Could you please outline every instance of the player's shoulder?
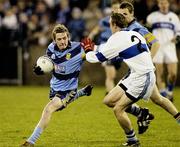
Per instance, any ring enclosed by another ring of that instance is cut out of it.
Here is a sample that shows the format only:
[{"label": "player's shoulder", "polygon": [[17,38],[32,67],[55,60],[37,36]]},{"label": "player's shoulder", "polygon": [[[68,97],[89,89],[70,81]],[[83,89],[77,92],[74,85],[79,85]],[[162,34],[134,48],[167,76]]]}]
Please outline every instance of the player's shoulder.
[{"label": "player's shoulder", "polygon": [[80,42],[72,41],[70,42],[71,46],[71,47],[75,47],[80,46]]},{"label": "player's shoulder", "polygon": [[80,51],[82,48],[80,42],[73,41],[71,42],[70,43],[70,50],[75,50]]},{"label": "player's shoulder", "polygon": [[168,14],[172,17],[176,19],[179,19],[177,14],[171,11],[170,10]]},{"label": "player's shoulder", "polygon": [[135,35],[140,34],[134,31],[121,30],[123,31],[119,31],[115,33],[111,36],[111,40],[113,40],[113,42],[118,42],[120,39],[121,41],[124,40],[122,41],[129,40],[129,37],[130,39],[132,35]]},{"label": "player's shoulder", "polygon": [[119,31],[113,34],[110,38],[114,39],[115,38],[122,38],[128,36],[128,32],[129,32],[131,31],[121,30],[123,31]]},{"label": "player's shoulder", "polygon": [[56,44],[54,43],[56,42],[51,42],[48,46],[48,50],[53,51],[54,51],[54,48]]}]

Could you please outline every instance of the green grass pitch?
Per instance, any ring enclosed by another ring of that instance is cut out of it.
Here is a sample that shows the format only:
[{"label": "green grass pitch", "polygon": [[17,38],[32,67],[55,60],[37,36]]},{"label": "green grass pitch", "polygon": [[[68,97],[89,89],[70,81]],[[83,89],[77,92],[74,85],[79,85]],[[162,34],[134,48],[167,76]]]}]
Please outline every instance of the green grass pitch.
[{"label": "green grass pitch", "polygon": [[[121,147],[121,145],[125,140],[123,132],[115,118],[112,110],[101,103],[105,92],[103,87],[95,87],[92,96],[88,97],[83,97],[72,103],[64,110],[60,112],[54,113],[50,123],[48,127],[37,142],[36,146],[39,147]],[[41,115],[44,106],[48,101],[49,87],[2,87],[1,85],[0,90],[0,147],[15,147],[20,145],[31,134]],[[147,103],[142,100],[138,103],[142,106],[148,107],[155,116],[155,120],[150,125],[150,127],[146,133],[142,135],[137,135],[141,142],[141,147],[180,147],[180,127],[171,116],[159,107],[154,105],[151,101]],[[175,88],[175,104],[180,111],[180,88]],[[130,116],[135,130],[137,133],[137,126],[135,117]]]}]

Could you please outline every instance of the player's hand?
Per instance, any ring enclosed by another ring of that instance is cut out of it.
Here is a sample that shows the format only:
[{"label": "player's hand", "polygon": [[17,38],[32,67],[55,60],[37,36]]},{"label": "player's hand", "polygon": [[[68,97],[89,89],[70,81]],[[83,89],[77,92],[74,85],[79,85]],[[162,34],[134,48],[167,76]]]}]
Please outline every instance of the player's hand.
[{"label": "player's hand", "polygon": [[93,51],[94,49],[94,42],[89,38],[85,38],[81,40],[81,45],[83,48],[85,52],[86,53],[90,51]]},{"label": "player's hand", "polygon": [[33,67],[33,72],[37,75],[43,75],[44,73],[40,67],[36,65]]}]

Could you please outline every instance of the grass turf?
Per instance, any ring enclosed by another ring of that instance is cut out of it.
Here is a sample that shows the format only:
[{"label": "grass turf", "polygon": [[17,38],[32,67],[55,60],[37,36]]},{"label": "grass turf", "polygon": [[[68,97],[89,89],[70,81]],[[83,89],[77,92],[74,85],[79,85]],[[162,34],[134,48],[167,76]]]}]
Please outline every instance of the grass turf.
[{"label": "grass turf", "polygon": [[[48,127],[37,142],[36,146],[39,147],[121,147],[121,145],[125,140],[123,132],[114,116],[113,111],[102,104],[102,100],[105,93],[103,87],[95,87],[92,96],[88,97],[82,97],[68,106],[68,108],[60,112],[54,113],[51,121]],[[45,104],[49,101],[48,99],[49,87],[4,87],[0,86],[0,93],[0,147],[14,147],[18,146],[26,140],[32,132],[40,117]],[[146,133],[142,135],[137,135],[141,142],[141,147],[180,147],[180,127],[170,115],[160,108],[151,102],[147,103],[141,100],[138,104],[145,107],[148,107],[155,116],[155,120],[150,125],[150,127]],[[175,101],[174,103],[180,111],[180,88],[175,88]],[[136,118],[129,116],[136,132],[137,132]]]}]

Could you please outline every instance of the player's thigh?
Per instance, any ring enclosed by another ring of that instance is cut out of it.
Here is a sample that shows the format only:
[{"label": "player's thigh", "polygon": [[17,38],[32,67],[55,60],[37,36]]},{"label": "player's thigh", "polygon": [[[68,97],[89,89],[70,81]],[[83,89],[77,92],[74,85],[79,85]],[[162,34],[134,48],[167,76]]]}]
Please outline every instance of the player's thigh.
[{"label": "player's thigh", "polygon": [[125,93],[121,96],[121,97],[117,102],[114,108],[115,112],[116,110],[125,111],[126,108],[130,105],[134,103],[130,98],[129,99]]},{"label": "player's thigh", "polygon": [[122,96],[125,92],[124,91],[119,85],[118,85],[114,87],[105,97],[103,101],[105,102],[103,103],[116,103]]},{"label": "player's thigh", "polygon": [[116,71],[114,66],[112,65],[105,65],[104,67],[105,69],[106,77],[112,79],[114,79],[116,75]]}]

